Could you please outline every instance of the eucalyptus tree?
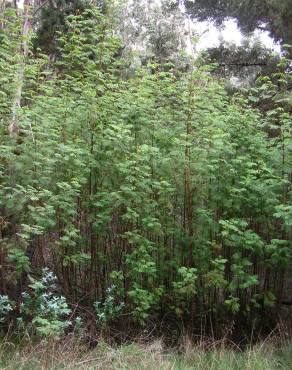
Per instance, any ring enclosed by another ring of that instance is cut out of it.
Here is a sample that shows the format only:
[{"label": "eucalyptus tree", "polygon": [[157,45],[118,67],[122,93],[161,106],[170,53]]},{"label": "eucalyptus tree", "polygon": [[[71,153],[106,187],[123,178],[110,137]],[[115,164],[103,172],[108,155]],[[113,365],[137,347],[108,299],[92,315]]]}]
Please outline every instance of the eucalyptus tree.
[{"label": "eucalyptus tree", "polygon": [[116,9],[117,25],[117,31],[123,41],[124,47],[124,55],[127,56],[137,64],[147,65],[148,61],[155,60],[163,63],[169,60],[179,64],[184,62],[183,52],[186,50],[187,31],[186,24],[187,19],[184,13],[178,8],[172,7],[173,1],[169,0],[165,0],[157,2],[132,0],[128,1],[123,1],[119,3]]}]

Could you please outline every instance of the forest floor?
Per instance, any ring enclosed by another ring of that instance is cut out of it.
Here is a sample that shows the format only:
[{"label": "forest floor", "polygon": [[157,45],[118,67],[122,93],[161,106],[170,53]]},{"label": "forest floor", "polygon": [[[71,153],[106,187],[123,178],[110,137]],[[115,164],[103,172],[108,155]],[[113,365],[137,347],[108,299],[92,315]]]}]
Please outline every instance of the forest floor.
[{"label": "forest floor", "polygon": [[264,343],[242,351],[238,349],[228,349],[221,346],[214,348],[204,349],[199,346],[194,346],[186,342],[184,348],[173,350],[166,350],[162,345],[162,341],[155,341],[149,344],[129,344],[118,347],[112,347],[101,341],[95,348],[90,350],[79,342],[67,340],[61,343],[45,343],[20,345],[16,346],[6,341],[0,345],[0,369],[7,370],[69,369],[88,370],[92,369],[108,370],[112,369],[131,370],[229,370],[274,370],[279,369],[292,370],[292,344],[281,347],[270,343]]}]

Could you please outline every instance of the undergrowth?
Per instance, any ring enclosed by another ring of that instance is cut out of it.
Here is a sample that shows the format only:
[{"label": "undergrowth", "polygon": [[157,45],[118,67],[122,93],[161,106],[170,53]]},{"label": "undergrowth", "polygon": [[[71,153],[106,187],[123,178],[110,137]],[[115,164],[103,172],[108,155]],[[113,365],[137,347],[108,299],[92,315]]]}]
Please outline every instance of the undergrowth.
[{"label": "undergrowth", "polygon": [[101,339],[96,347],[90,349],[85,343],[73,337],[69,336],[61,341],[32,343],[25,338],[18,344],[14,344],[6,339],[2,341],[0,348],[0,368],[6,370],[71,369],[101,369],[105,370],[116,369],[135,369],[140,370],[144,369],[179,370],[261,370],[292,369],[292,345],[288,343],[279,345],[278,341],[270,340],[244,350],[234,346],[227,345],[223,342],[209,341],[203,341],[199,344],[194,345],[191,341],[185,338],[181,342],[180,348],[172,349],[165,348],[162,340],[156,340],[149,343],[136,342],[115,346],[111,346]]}]

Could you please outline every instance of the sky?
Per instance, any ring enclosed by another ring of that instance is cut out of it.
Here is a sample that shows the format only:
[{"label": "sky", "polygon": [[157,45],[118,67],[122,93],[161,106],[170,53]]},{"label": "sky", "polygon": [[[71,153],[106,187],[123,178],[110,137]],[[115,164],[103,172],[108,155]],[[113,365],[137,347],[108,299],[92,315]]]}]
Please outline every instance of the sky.
[{"label": "sky", "polygon": [[24,0],[19,0],[17,1],[18,7],[22,9],[23,8],[23,4]]},{"label": "sky", "polygon": [[[234,43],[239,46],[243,40],[243,36],[239,29],[235,20],[229,20],[225,21],[223,27],[219,29],[213,24],[209,22],[199,22],[193,25],[194,29],[200,35],[196,48],[199,51],[203,50],[209,47],[218,46],[221,38],[227,42]],[[268,34],[267,32],[260,31],[256,31],[253,37],[260,40],[265,46],[279,53],[281,49],[279,44],[276,44]]]}]

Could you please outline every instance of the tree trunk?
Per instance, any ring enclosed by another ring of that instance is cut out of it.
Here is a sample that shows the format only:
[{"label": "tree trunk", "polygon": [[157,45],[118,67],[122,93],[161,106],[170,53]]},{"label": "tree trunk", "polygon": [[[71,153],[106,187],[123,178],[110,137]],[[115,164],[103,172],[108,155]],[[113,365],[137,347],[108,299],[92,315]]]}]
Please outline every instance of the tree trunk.
[{"label": "tree trunk", "polygon": [[22,39],[20,55],[20,58],[15,78],[16,88],[15,94],[12,107],[12,120],[9,126],[9,131],[11,135],[15,134],[19,134],[20,129],[19,126],[19,111],[21,107],[22,94],[23,90],[24,80],[25,62],[28,55],[29,47],[29,35],[32,25],[30,17],[30,11],[32,0],[24,0],[23,18],[22,33],[21,35]]},{"label": "tree trunk", "polygon": [[5,0],[0,0],[0,29],[3,29],[4,27],[4,15],[5,7],[6,3],[5,5]]}]

